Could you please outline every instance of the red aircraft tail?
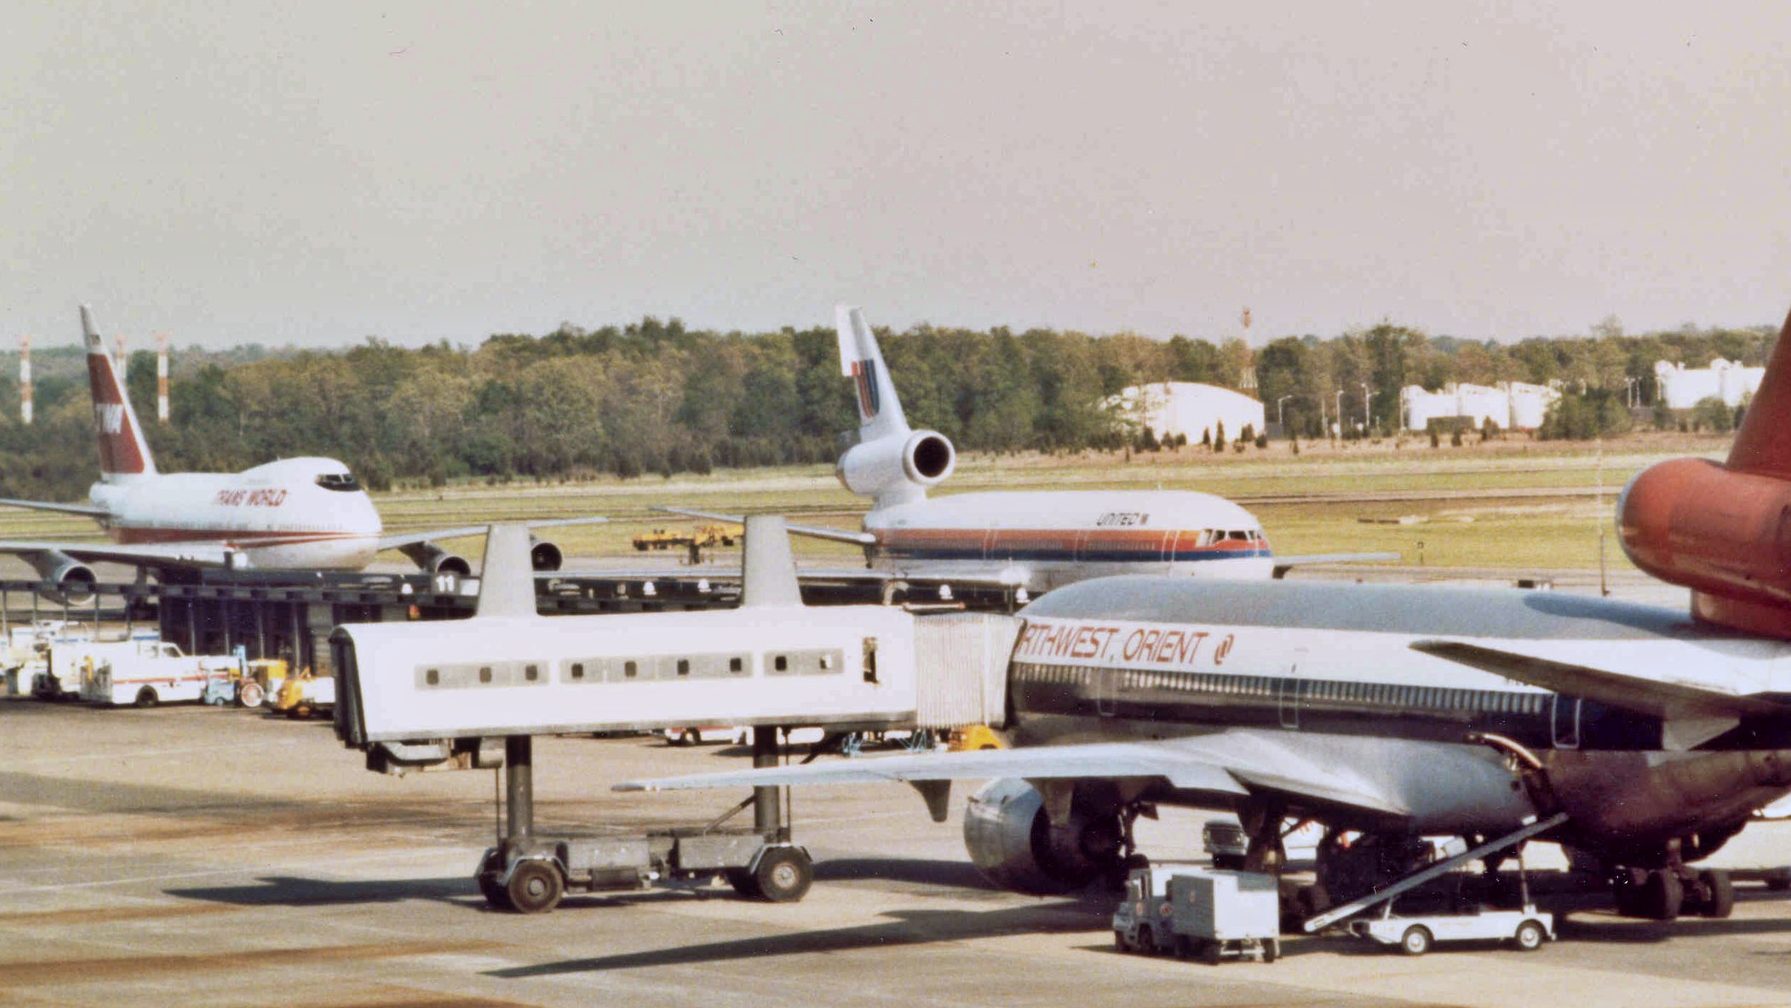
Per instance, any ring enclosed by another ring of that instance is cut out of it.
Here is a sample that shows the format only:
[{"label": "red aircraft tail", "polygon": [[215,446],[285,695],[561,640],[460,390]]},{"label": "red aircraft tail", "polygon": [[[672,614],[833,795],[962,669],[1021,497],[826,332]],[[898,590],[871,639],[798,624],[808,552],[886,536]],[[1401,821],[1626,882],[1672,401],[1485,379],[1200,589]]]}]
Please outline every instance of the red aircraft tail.
[{"label": "red aircraft tail", "polygon": [[1697,458],[1675,459],[1653,465],[1636,476],[1626,488],[1618,506],[1619,535],[1625,552],[1638,567],[1662,580],[1692,588],[1692,613],[1702,621],[1743,631],[1791,639],[1791,435],[1791,320],[1789,316],[1724,465]]},{"label": "red aircraft tail", "polygon": [[112,360],[94,324],[89,307],[82,305],[80,311],[87,350],[87,358],[102,477],[109,481],[116,477],[152,474],[156,471],[151,454],[127,394],[118,379]]}]

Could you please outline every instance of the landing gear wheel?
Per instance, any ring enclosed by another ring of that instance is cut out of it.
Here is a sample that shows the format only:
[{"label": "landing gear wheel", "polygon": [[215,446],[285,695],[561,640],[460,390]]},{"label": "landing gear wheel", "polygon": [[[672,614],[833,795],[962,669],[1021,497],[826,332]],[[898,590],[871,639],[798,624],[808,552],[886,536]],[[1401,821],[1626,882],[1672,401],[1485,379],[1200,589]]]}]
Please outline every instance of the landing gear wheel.
[{"label": "landing gear wheel", "polygon": [[1262,961],[1266,964],[1275,962],[1280,956],[1280,943],[1278,939],[1269,939],[1262,942]]},{"label": "landing gear wheel", "polygon": [[1178,958],[1186,959],[1192,957],[1194,950],[1194,943],[1190,936],[1178,934],[1173,937],[1173,954]]},{"label": "landing gear wheel", "polygon": [[301,703],[292,710],[292,717],[296,719],[307,720],[311,718],[314,712],[312,707],[307,703]]},{"label": "landing gear wheel", "polygon": [[1155,956],[1158,952],[1154,931],[1147,925],[1140,928],[1137,939],[1137,951],[1141,954],[1147,956]]},{"label": "landing gear wheel", "polygon": [[136,695],[134,705],[139,708],[153,708],[158,704],[159,700],[157,693],[152,687],[145,686],[140,689]]},{"label": "landing gear wheel", "polygon": [[1699,888],[1707,894],[1707,899],[1700,902],[1699,915],[1714,919],[1727,919],[1732,913],[1735,900],[1733,885],[1730,873],[1726,871],[1706,869],[1698,873]]},{"label": "landing gear wheel", "polygon": [[812,883],[812,865],[806,854],[794,847],[770,847],[763,852],[753,873],[759,899],[776,903],[801,901]]},{"label": "landing gear wheel", "polygon": [[1221,942],[1209,939],[1203,941],[1199,951],[1199,957],[1204,964],[1211,965],[1217,965],[1221,962],[1223,955],[1223,946]]},{"label": "landing gear wheel", "polygon": [[1421,926],[1414,925],[1406,930],[1402,936],[1400,944],[1402,952],[1409,956],[1420,956],[1429,951],[1432,943],[1432,937],[1429,931]]},{"label": "landing gear wheel", "polygon": [[1124,932],[1118,928],[1113,931],[1115,947],[1117,951],[1124,952],[1129,951],[1128,946]]},{"label": "landing gear wheel", "polygon": [[557,905],[563,893],[563,881],[557,867],[545,860],[529,859],[517,863],[512,870],[506,890],[512,909],[525,914],[549,912]]},{"label": "landing gear wheel", "polygon": [[1641,888],[1640,899],[1641,909],[1647,917],[1662,921],[1673,921],[1679,916],[1684,900],[1684,887],[1679,877],[1671,868],[1650,871]]},{"label": "landing gear wheel", "polygon": [[1517,948],[1523,951],[1534,951],[1541,948],[1546,938],[1546,934],[1541,924],[1535,921],[1524,921],[1517,929],[1514,936],[1514,941]]},{"label": "landing gear wheel", "polygon": [[863,732],[850,732],[841,736],[839,742],[839,752],[846,757],[858,757],[862,753],[865,742]]}]

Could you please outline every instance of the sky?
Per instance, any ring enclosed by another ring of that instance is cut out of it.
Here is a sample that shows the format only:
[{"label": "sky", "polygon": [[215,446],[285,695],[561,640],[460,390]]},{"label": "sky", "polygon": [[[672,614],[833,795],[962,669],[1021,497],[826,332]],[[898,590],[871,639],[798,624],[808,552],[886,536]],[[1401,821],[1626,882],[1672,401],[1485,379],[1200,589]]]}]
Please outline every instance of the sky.
[{"label": "sky", "polygon": [[1791,105],[1791,4],[1678,5],[1482,3],[651,3],[0,3],[0,346],[28,332],[43,346],[77,341],[77,302],[141,347],[156,330],[184,345],[478,342],[491,333],[628,323],[648,314],[723,331],[830,325],[834,303],[862,304],[873,324],[1034,327],[1230,339],[1250,306],[1252,341],[1397,321],[1437,335],[1505,339],[1582,333],[1612,314],[1629,330],[1776,323],[1791,304]]}]

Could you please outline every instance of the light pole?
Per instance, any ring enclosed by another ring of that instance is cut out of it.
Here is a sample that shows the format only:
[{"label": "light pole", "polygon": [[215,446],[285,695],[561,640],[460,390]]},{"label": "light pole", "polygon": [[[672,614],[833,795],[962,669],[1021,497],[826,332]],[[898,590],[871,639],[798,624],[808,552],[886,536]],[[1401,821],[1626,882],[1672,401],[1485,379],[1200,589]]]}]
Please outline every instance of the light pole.
[{"label": "light pole", "polygon": [[1366,383],[1361,383],[1361,387],[1363,392],[1364,406],[1364,423],[1363,428],[1365,433],[1372,420],[1371,411],[1369,385]]},{"label": "light pole", "polygon": [[1279,397],[1276,402],[1277,410],[1278,426],[1284,438],[1286,436],[1283,405],[1284,406],[1285,401],[1295,396],[1290,394]]},{"label": "light pole", "polygon": [[1341,402],[1344,392],[1340,387],[1336,392],[1335,422],[1340,436],[1343,429],[1342,424]]}]

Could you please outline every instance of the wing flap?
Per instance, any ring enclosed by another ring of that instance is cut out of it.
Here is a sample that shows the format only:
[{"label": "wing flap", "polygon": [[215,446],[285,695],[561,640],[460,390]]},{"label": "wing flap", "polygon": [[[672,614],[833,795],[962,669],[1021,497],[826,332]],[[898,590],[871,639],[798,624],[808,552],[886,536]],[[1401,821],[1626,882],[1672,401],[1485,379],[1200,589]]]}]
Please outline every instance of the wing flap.
[{"label": "wing flap", "polygon": [[[785,528],[793,534],[862,546],[874,546],[878,540],[871,533],[841,529],[824,526],[811,526],[786,523]],[[662,512],[706,520],[743,524],[746,520],[744,514],[714,512],[676,507],[661,506],[654,509]]]},{"label": "wing flap", "polygon": [[1396,816],[1409,815],[1402,803],[1365,781],[1332,771],[1294,750],[1294,743],[1276,743],[1240,731],[1195,738],[1133,742],[1097,743],[856,759],[628,782],[613,785],[618,791],[648,791],[708,788],[1005,778],[1036,780],[1067,779],[1163,778],[1178,788],[1244,796],[1256,790],[1276,791]]},{"label": "wing flap", "polygon": [[0,498],[0,506],[8,506],[49,512],[62,513],[100,519],[110,517],[110,512],[106,508],[90,505],[55,503],[21,499]]},{"label": "wing flap", "polygon": [[107,562],[141,566],[170,565],[202,567],[230,567],[236,551],[221,543],[203,542],[157,545],[127,545],[48,541],[0,541],[0,553],[29,557],[34,554],[60,553],[84,562]]},{"label": "wing flap", "polygon": [[[383,535],[378,540],[379,550],[395,549],[426,542],[485,535],[490,527],[489,523],[482,525],[475,525],[429,529]],[[519,522],[530,529],[604,523],[609,519],[601,516],[587,516],[574,518],[527,520]]]},{"label": "wing flap", "polygon": [[1736,718],[1759,715],[1784,715],[1791,712],[1791,705],[1680,681],[1623,673],[1460,641],[1422,640],[1412,643],[1411,649],[1553,691],[1660,717]]}]

